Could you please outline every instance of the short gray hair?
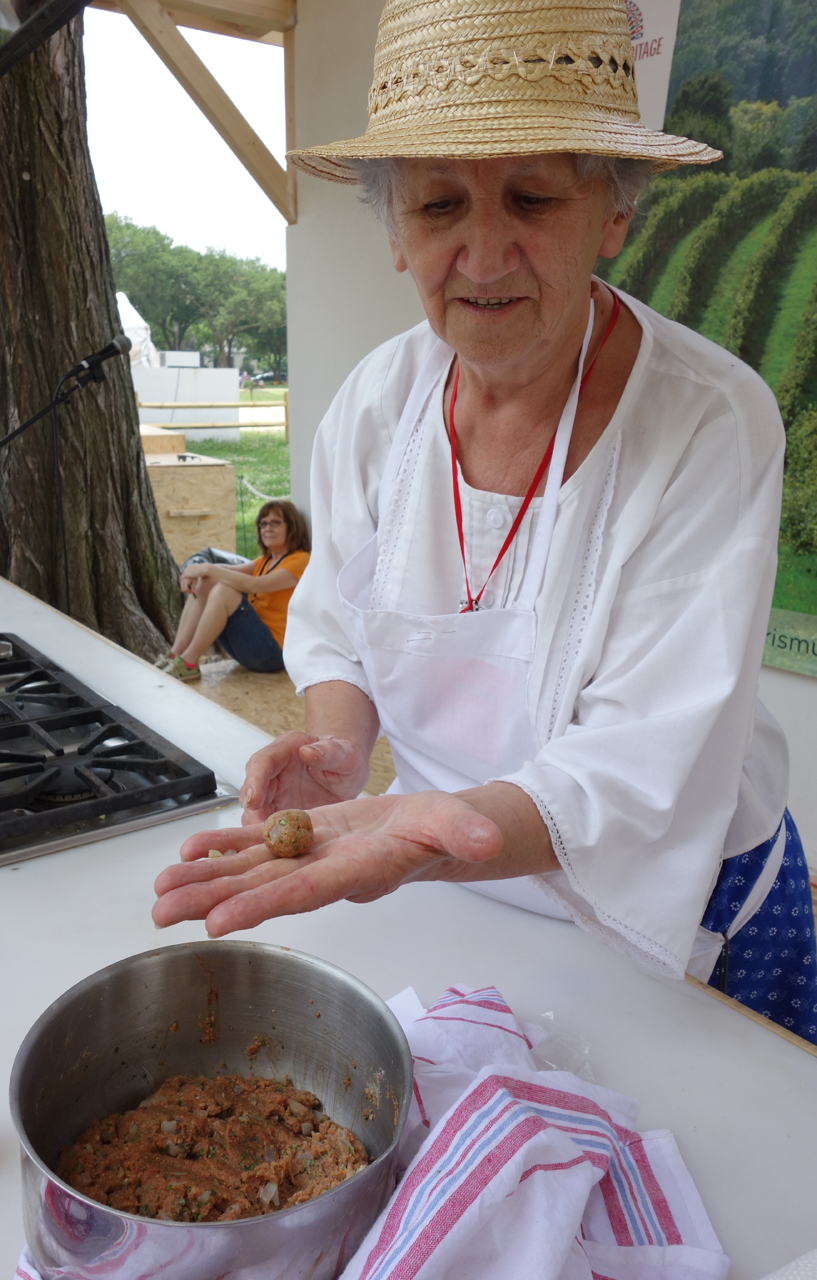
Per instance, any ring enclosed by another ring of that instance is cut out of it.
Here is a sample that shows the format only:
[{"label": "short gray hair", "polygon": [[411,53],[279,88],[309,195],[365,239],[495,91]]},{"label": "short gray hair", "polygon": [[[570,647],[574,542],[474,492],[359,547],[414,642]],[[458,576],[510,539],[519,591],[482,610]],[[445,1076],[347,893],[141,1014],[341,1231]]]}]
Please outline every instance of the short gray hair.
[{"label": "short gray hair", "polygon": [[[654,173],[654,166],[651,161],[612,156],[589,154],[574,154],[577,175],[582,182],[601,178],[608,184],[608,209],[617,214],[629,214],[635,207],[639,196],[648,185]],[[345,161],[353,171],[362,190],[361,199],[391,235],[395,233],[394,200],[404,181],[404,161],[399,158],[378,158],[374,159],[353,159]]]},{"label": "short gray hair", "polygon": [[653,161],[613,156],[586,154],[574,154],[577,175],[581,182],[602,178],[608,185],[608,209],[616,214],[630,214],[635,208],[639,197],[649,184],[656,170]]}]

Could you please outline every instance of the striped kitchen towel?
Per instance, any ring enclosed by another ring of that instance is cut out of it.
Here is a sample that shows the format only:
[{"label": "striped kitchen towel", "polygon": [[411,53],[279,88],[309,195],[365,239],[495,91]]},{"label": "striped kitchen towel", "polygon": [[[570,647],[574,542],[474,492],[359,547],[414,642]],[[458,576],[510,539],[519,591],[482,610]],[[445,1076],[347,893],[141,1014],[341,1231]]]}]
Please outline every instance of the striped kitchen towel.
[{"label": "striped kitchen towel", "polygon": [[[564,1071],[537,1071],[536,1047],[548,1038],[543,1028],[519,1022],[496,988],[451,987],[426,1011],[411,989],[388,1003],[405,1029],[414,1058],[414,1098],[399,1150],[404,1173],[389,1204],[343,1272],[343,1280],[724,1280],[730,1268],[670,1132],[636,1133],[637,1102]],[[214,1241],[209,1230],[197,1234],[195,1255],[187,1233],[170,1230],[157,1256],[139,1253],[139,1275],[196,1280],[204,1257],[212,1264]],[[131,1274],[123,1264],[124,1255],[136,1250],[144,1224],[134,1220],[107,1264],[82,1267],[82,1277]],[[27,1248],[20,1257],[16,1280],[42,1280]],[[77,1280],[79,1270],[71,1266],[49,1270],[49,1275]],[[298,1269],[297,1238],[291,1242],[293,1276]],[[226,1255],[221,1275],[234,1275]]]},{"label": "striped kitchen towel", "polygon": [[392,1004],[407,1032],[415,1061],[415,1098],[407,1129],[425,1134],[391,1201],[344,1272],[343,1280],[601,1280],[723,1280],[730,1268],[671,1135],[665,1131],[639,1134],[632,1129],[639,1108],[636,1102],[564,1072],[535,1070],[530,1048],[543,1031],[519,1023],[496,989],[456,986],[450,989],[426,1012],[415,999],[414,1018],[405,1017],[412,1004],[406,993]]}]

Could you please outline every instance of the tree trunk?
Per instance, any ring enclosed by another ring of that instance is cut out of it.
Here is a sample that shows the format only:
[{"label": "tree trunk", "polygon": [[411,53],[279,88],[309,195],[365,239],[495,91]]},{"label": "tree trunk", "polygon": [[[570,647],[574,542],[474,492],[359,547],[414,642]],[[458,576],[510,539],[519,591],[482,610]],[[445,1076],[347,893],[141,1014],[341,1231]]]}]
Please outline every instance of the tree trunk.
[{"label": "tree trunk", "polygon": [[[101,208],[87,145],[81,20],[79,16],[0,80],[0,136],[3,140],[0,192],[0,435],[10,430],[50,401],[61,376],[87,354],[102,349],[121,328]],[[72,616],[137,653],[153,658],[170,635],[181,604],[174,563],[162,534],[141,445],[128,358],[116,357],[104,365],[108,382],[88,385],[57,411]],[[0,452],[0,573],[41,599],[66,611],[50,419],[45,417]]]}]

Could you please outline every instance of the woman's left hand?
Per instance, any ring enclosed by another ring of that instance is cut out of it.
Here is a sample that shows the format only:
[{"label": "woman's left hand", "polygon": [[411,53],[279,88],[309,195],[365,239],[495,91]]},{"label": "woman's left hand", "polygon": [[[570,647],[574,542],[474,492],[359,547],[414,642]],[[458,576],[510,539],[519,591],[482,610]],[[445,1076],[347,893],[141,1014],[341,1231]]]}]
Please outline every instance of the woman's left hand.
[{"label": "woman's left hand", "polygon": [[[415,879],[469,880],[467,866],[491,860],[502,852],[503,837],[499,827],[462,798],[442,792],[423,792],[412,795],[363,798],[311,810],[315,841],[309,853],[296,858],[274,858],[262,840],[262,824],[198,833],[182,845],[183,862],[163,870],[154,884],[158,899],[151,914],[159,927],[193,919],[205,919],[208,933],[214,937],[257,926],[266,919],[306,912],[345,898],[358,903],[372,901]],[[210,849],[238,851],[222,858],[207,858]]]}]

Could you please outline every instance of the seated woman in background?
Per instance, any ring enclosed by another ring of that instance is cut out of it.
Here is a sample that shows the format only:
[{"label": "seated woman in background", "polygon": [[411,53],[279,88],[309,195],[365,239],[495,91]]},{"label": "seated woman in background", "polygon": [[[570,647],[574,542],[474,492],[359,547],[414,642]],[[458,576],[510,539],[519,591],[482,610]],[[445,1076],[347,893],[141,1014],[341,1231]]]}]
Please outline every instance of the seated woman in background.
[{"label": "seated woman in background", "polygon": [[200,679],[199,658],[216,639],[233,659],[251,671],[272,672],[284,669],[282,649],[290,598],[309,561],[310,542],[304,519],[292,503],[279,499],[263,504],[256,517],[257,541],[262,553],[251,563],[237,567],[196,562],[186,566],[179,582],[187,597],[174,642],[169,653],[155,664],[176,678],[187,681]]}]

